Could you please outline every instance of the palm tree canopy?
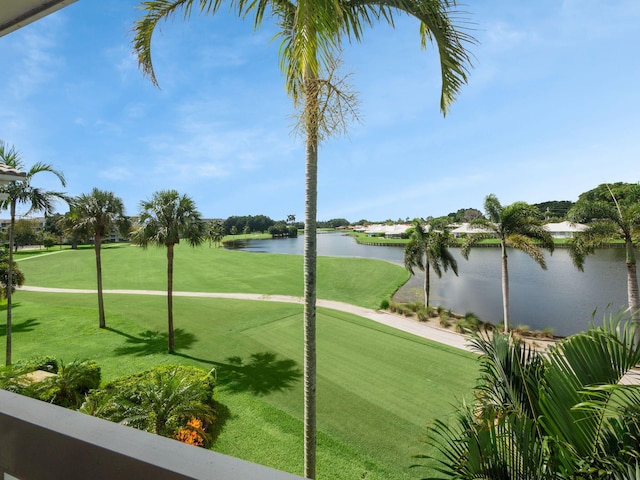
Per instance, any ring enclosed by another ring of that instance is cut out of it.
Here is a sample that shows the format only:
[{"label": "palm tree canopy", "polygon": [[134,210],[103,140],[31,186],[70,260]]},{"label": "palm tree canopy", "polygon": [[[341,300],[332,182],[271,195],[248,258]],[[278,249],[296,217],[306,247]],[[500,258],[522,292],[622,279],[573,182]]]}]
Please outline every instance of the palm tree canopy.
[{"label": "palm tree canopy", "polygon": [[295,1],[273,0],[259,0],[251,2],[244,0],[156,0],[141,3],[144,15],[134,26],[135,37],[133,42],[140,67],[157,87],[158,83],[154,70],[151,53],[152,36],[159,22],[173,17],[180,11],[186,19],[191,16],[194,6],[202,13],[214,15],[224,3],[242,19],[253,15],[254,30],[259,29],[266,14],[275,16],[280,30],[276,35],[280,42],[280,65],[285,77],[286,88],[296,104],[304,93],[303,79],[307,75],[317,78],[330,69],[345,38],[348,42],[362,40],[365,28],[372,27],[375,22],[382,20],[394,27],[395,14],[408,14],[420,20],[419,36],[422,47],[426,48],[430,42],[434,42],[439,53],[442,82],[440,108],[445,115],[462,85],[466,83],[468,71],[471,66],[471,58],[465,46],[476,42],[462,27],[462,12],[455,10],[456,0],[430,0],[426,1],[404,0],[364,0],[355,2],[346,0],[299,0]]},{"label": "palm tree canopy", "polygon": [[[575,234],[571,242],[569,251],[575,266],[582,271],[584,266],[585,257],[594,253],[596,249],[615,239],[621,239],[630,245],[636,244],[640,238],[640,185],[619,183],[611,185],[604,184],[581,195],[578,201],[569,211],[567,215],[570,221],[577,222],[588,222],[588,229]],[[626,260],[631,263],[635,263],[635,258],[632,256]]]},{"label": "palm tree canopy", "polygon": [[[45,191],[31,185],[31,181],[36,174],[44,172],[48,172],[54,174],[60,181],[62,186],[66,187],[66,181],[63,173],[49,164],[37,162],[26,171],[26,176],[24,180],[11,182],[8,184],[0,187],[0,192],[7,194],[7,198],[2,203],[2,208],[9,208],[12,203],[17,204],[26,204],[30,206],[28,213],[38,211],[42,211],[48,215],[53,213],[54,209],[54,203],[56,199],[61,199],[68,202],[68,198],[63,192],[49,191]],[[3,163],[10,167],[20,170],[25,170],[25,166],[20,153],[12,146],[11,146],[0,140],[0,163]]]},{"label": "palm tree canopy", "polygon": [[127,236],[130,226],[130,221],[124,214],[124,206],[122,200],[112,192],[100,190],[94,187],[90,194],[81,194],[73,203],[72,209],[74,220],[74,229],[81,233],[88,233],[102,237],[109,233],[112,229],[118,229],[123,236]]},{"label": "palm tree canopy", "polygon": [[[640,349],[634,340],[635,324],[627,318],[617,315],[605,321],[601,327],[591,327],[588,332],[571,336],[543,354],[510,337],[496,332],[491,336],[473,336],[471,345],[481,354],[481,373],[476,390],[476,403],[460,412],[452,425],[439,421],[429,429],[427,442],[436,448],[438,455],[424,455],[444,478],[472,479],[483,478],[505,479],[612,478],[614,472],[625,471],[629,462],[637,462],[640,449],[640,385],[621,385],[621,380],[640,360]],[[588,472],[600,472],[592,477]]]},{"label": "palm tree canopy", "polygon": [[488,233],[475,234],[470,236],[462,247],[462,253],[467,259],[472,246],[484,239],[497,237],[504,246],[521,250],[537,262],[545,270],[546,264],[541,247],[553,252],[554,244],[552,236],[543,226],[540,212],[535,206],[519,201],[503,207],[493,193],[486,197],[484,206],[487,218],[477,219],[470,223],[485,228]]},{"label": "palm tree canopy", "polygon": [[176,190],[165,190],[154,193],[151,199],[140,203],[139,226],[133,236],[133,241],[145,247],[151,244],[166,246],[178,244],[184,238],[190,245],[195,246],[202,243],[205,233],[205,225],[192,199],[185,195],[180,195]]},{"label": "palm tree canopy", "polygon": [[439,277],[450,268],[458,276],[457,261],[448,249],[452,244],[448,230],[444,226],[443,230],[436,230],[432,224],[423,225],[419,219],[415,219],[410,234],[410,238],[405,248],[404,255],[405,268],[412,274],[414,274],[413,268],[416,267],[423,272],[427,265],[431,267],[438,277]]}]

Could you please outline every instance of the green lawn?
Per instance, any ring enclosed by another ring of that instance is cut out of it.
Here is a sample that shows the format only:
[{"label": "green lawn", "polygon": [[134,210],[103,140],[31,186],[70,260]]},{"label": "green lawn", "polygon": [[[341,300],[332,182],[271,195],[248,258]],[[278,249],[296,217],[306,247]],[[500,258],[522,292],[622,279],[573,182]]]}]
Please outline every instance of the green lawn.
[{"label": "green lawn", "polygon": [[[303,265],[301,256],[263,254],[204,247],[194,248],[180,244],[175,249],[174,291],[201,291],[236,293],[258,293],[303,296]],[[400,266],[378,260],[328,257],[318,257],[318,282],[317,293],[319,298],[336,300],[376,309],[383,298],[389,298],[409,277],[408,272]],[[151,247],[146,250],[126,244],[110,244],[103,249],[103,284],[105,289],[143,289],[166,290],[166,249]],[[52,255],[41,255],[37,257],[20,257],[19,266],[25,275],[27,284],[45,287],[96,288],[95,255],[92,247],[76,250],[51,250]]]},{"label": "green lawn", "polygon": [[[174,299],[177,355],[166,355],[166,297],[160,296],[122,295],[108,294],[105,298],[108,330],[99,330],[95,295],[20,292],[14,296],[14,360],[45,354],[57,356],[66,362],[76,359],[93,358],[101,365],[105,381],[165,363],[180,363],[216,368],[218,379],[217,397],[224,423],[213,449],[298,474],[302,474],[302,305],[265,302],[179,297]],[[411,456],[422,451],[423,426],[433,419],[447,417],[462,396],[470,394],[478,370],[473,355],[425,340],[349,314],[319,308],[318,315],[318,477],[328,479],[400,479],[419,478],[428,472],[408,469],[413,462]],[[176,253],[176,290],[190,290],[301,295],[302,259],[295,256],[256,254],[205,248],[193,249],[181,246]],[[384,295],[390,295],[406,275],[402,267],[372,260],[319,258],[319,296],[366,306],[376,306]],[[164,289],[165,251],[117,245],[104,251],[105,288]],[[93,250],[82,250],[32,258],[19,262],[29,285],[86,288],[95,288]]]}]

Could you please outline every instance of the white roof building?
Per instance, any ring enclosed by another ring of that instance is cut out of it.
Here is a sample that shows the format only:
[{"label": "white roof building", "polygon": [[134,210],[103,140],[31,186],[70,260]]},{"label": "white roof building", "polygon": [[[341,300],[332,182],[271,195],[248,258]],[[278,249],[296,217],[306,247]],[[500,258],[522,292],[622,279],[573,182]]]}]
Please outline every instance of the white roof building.
[{"label": "white roof building", "polygon": [[378,235],[382,234],[387,237],[399,237],[407,231],[411,226],[411,225],[402,224],[390,225],[375,224],[367,227],[364,231],[365,234],[370,235]]},{"label": "white roof building", "polygon": [[549,223],[544,225],[545,229],[551,233],[554,238],[569,238],[573,237],[574,233],[579,232],[585,231],[588,227],[586,225],[578,223],[573,223],[566,221],[555,223]]},{"label": "white roof building", "polygon": [[454,237],[458,238],[462,235],[469,235],[483,233],[491,233],[491,231],[485,228],[478,226],[472,226],[468,223],[464,223],[459,226],[451,230],[450,233],[454,235]]}]

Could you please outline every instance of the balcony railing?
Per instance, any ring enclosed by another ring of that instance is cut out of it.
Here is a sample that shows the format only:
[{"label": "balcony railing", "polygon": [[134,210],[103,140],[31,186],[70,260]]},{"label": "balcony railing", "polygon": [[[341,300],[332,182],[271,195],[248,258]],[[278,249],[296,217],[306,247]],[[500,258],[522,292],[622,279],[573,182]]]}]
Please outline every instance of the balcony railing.
[{"label": "balcony railing", "polygon": [[9,392],[0,390],[0,474],[6,479],[32,480],[73,479],[92,480],[137,479],[169,480],[196,479],[237,480],[294,480],[303,478],[283,472],[117,424]]}]

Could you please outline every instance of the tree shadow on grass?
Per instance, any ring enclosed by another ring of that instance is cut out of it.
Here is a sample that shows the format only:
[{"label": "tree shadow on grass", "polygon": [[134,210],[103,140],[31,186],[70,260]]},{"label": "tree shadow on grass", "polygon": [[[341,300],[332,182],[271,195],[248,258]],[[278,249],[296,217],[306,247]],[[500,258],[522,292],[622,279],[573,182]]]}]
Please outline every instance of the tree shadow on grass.
[{"label": "tree shadow on grass", "polygon": [[[166,353],[168,348],[168,333],[149,330],[142,332],[136,336],[107,326],[108,330],[123,336],[126,338],[125,345],[116,348],[114,352],[118,355],[122,355],[143,356],[153,354]],[[195,335],[180,328],[174,330],[175,348],[190,348],[197,340]]]},{"label": "tree shadow on grass", "polygon": [[[7,304],[5,299],[0,307],[0,312],[6,312],[7,310]],[[12,310],[16,310],[15,309],[20,307],[21,305],[21,303],[12,301]]]},{"label": "tree shadow on grass", "polygon": [[[36,319],[32,318],[21,322],[12,322],[12,329],[11,327],[12,334],[28,332],[34,331],[32,330],[41,323]],[[0,326],[0,336],[6,336],[6,330],[7,332],[6,322]]]},{"label": "tree shadow on grass", "polygon": [[237,356],[225,358],[226,363],[210,360],[206,360],[180,353],[176,355],[195,360],[215,366],[217,375],[217,384],[223,389],[234,393],[247,392],[260,396],[277,391],[284,391],[293,387],[295,383],[299,381],[303,374],[297,363],[291,359],[278,359],[274,352],[259,352],[251,355],[246,363],[241,357]]}]

